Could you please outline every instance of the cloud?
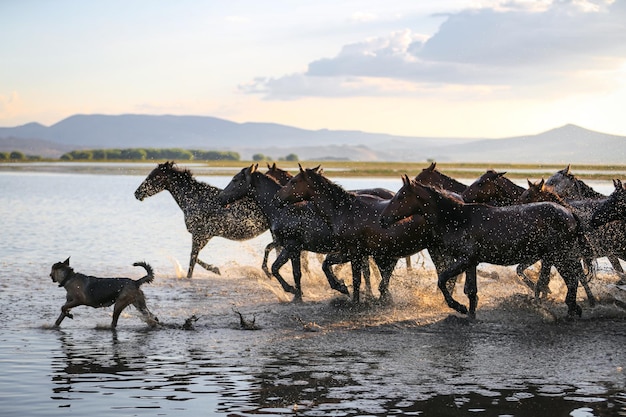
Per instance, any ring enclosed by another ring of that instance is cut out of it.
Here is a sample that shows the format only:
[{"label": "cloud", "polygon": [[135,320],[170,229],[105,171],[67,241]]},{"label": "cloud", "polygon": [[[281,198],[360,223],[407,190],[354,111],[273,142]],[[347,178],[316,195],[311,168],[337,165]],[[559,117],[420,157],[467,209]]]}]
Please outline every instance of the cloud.
[{"label": "cloud", "polygon": [[309,63],[306,72],[276,77],[260,77],[239,88],[245,93],[260,94],[267,99],[293,99],[310,96],[346,96],[426,93],[456,86],[463,86],[472,94],[477,91],[514,92],[545,88],[570,92],[593,88],[610,88],[612,71],[618,72],[626,60],[626,0],[608,1],[571,0],[550,2],[514,1],[494,3],[490,8],[471,9],[449,14],[436,33],[428,37],[412,29],[402,29],[383,37],[375,37],[344,46],[335,57],[319,59]]}]

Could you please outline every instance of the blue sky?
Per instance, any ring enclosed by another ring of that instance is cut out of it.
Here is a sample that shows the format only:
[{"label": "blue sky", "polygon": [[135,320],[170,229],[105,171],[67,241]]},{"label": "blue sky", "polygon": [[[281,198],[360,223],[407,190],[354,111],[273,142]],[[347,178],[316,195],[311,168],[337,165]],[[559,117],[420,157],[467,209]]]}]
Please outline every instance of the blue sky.
[{"label": "blue sky", "polygon": [[238,122],[273,122],[310,129],[343,129],[417,136],[505,137],[539,132],[570,123],[608,133],[626,135],[626,1],[469,1],[465,0],[411,1],[190,1],[135,0],[131,1],[1,0],[0,5],[0,58],[0,127],[16,126],[33,121],[51,125],[73,114],[186,114],[215,116]]}]

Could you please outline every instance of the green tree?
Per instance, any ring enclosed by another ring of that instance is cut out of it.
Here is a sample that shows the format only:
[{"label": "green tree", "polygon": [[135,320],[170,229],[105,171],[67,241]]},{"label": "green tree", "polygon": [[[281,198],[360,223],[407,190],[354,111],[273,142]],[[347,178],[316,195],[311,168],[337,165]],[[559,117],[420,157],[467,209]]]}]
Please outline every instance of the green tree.
[{"label": "green tree", "polygon": [[285,156],[285,161],[298,161],[299,159],[297,155],[293,153],[292,153]]},{"label": "green tree", "polygon": [[266,161],[271,160],[271,157],[265,155],[261,153],[257,153],[252,156],[252,160],[255,161]]},{"label": "green tree", "polygon": [[12,151],[9,156],[9,159],[12,160],[19,161],[24,160],[26,159],[26,155],[23,153],[19,151]]}]

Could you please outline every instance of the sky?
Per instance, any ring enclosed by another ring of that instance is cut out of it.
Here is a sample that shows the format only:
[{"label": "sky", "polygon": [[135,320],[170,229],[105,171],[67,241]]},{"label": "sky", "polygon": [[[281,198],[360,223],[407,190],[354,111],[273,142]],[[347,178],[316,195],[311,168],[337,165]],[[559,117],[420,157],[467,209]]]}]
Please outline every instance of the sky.
[{"label": "sky", "polygon": [[237,122],[271,122],[308,129],[354,130],[408,136],[497,138],[539,133],[570,123],[609,134],[626,135],[626,0],[515,0],[497,1],[443,0],[432,1],[376,0],[263,0],[200,1],[192,0],[118,0],[96,1],[68,0],[0,0],[0,128],[36,122],[49,126],[75,114],[164,114],[213,116]]}]

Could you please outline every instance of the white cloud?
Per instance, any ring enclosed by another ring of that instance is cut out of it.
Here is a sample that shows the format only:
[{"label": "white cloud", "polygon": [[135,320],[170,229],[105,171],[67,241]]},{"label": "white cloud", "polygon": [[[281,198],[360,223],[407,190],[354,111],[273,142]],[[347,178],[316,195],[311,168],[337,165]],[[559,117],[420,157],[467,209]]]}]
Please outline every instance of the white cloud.
[{"label": "white cloud", "polygon": [[261,94],[267,99],[292,99],[309,96],[347,96],[397,94],[395,86],[401,86],[405,94],[427,93],[433,89],[453,85],[471,87],[468,91],[524,93],[547,87],[547,95],[558,90],[570,93],[597,87],[611,88],[611,78],[626,60],[626,0],[610,1],[577,0],[550,2],[513,1],[499,2],[488,8],[469,9],[449,15],[436,33],[428,38],[412,29],[398,30],[385,37],[376,37],[344,46],[335,57],[318,59],[310,63],[306,72],[279,77],[261,77],[240,88],[242,92]]}]

